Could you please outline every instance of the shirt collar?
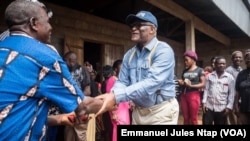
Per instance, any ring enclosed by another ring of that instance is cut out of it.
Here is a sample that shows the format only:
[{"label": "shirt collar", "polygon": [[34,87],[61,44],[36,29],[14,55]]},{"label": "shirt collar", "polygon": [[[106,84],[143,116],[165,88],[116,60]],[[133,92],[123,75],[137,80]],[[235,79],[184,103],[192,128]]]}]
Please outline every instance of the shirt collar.
[{"label": "shirt collar", "polygon": [[153,47],[154,47],[158,40],[155,36],[154,38],[144,47],[150,51],[150,49],[151,51]]},{"label": "shirt collar", "polygon": [[[35,39],[27,34],[23,33],[12,33],[9,35],[14,36],[24,36],[30,38],[32,38]],[[57,53],[58,53],[58,52],[55,47],[49,44],[46,44],[46,45]],[[40,41],[39,40],[39,42],[40,42]]]},{"label": "shirt collar", "polygon": [[142,48],[144,48],[150,51],[155,45],[157,42],[158,40],[155,36],[147,45]]},{"label": "shirt collar", "polygon": [[31,38],[34,38],[25,33],[10,33],[11,36],[23,36]]}]

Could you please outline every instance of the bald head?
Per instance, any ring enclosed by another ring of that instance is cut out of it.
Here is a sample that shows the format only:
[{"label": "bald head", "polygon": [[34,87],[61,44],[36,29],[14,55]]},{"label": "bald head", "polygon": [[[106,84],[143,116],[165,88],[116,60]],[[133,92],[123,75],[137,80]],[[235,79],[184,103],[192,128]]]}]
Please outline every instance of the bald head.
[{"label": "bald head", "polygon": [[32,2],[24,0],[19,0],[12,2],[6,9],[5,14],[5,18],[6,24],[7,24],[9,28],[15,25],[22,25],[28,23],[30,18],[32,17],[36,17],[38,16],[38,12],[37,12],[39,8],[41,8],[39,4],[37,3]]},{"label": "bald head", "polygon": [[41,3],[37,1],[36,2],[25,0],[15,0],[6,8],[5,15],[6,24],[8,25],[10,32],[10,34],[16,33],[21,34],[26,34],[44,43],[49,44],[51,40],[52,28],[49,22],[49,17],[48,12],[45,6]]}]

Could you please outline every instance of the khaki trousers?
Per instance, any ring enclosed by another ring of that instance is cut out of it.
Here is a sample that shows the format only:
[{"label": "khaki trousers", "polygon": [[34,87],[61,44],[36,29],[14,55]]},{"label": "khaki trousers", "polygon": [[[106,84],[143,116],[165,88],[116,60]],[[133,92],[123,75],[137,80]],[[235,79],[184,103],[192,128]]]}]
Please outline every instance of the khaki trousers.
[{"label": "khaki trousers", "polygon": [[96,135],[96,123],[95,114],[89,114],[89,119],[87,129],[87,141],[95,141],[96,137],[95,139]]},{"label": "khaki trousers", "polygon": [[178,124],[179,110],[179,104],[176,98],[171,98],[173,99],[167,100],[161,103],[148,108],[144,108],[138,107],[136,106],[132,113],[132,124],[135,125],[176,125]]},{"label": "khaki trousers", "polygon": [[79,122],[79,121],[73,126],[75,127],[65,126],[64,135],[64,141],[95,141],[96,123],[95,119],[95,115],[93,114],[89,114],[89,120],[86,122]]}]

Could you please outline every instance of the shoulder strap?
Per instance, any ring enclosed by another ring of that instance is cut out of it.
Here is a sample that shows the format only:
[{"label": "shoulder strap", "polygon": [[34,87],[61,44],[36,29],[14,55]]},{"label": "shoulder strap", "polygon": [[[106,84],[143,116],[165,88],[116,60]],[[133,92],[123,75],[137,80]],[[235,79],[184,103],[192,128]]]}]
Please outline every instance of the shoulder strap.
[{"label": "shoulder strap", "polygon": [[136,47],[134,47],[129,59],[128,64],[130,64],[130,62],[131,62],[134,55],[136,51]]},{"label": "shoulder strap", "polygon": [[159,41],[157,41],[153,48],[151,50],[149,56],[148,54],[149,66],[153,65],[152,64],[152,56],[155,51],[155,50],[159,43]]},{"label": "shoulder strap", "polygon": [[[151,50],[149,56],[148,54],[149,66],[153,65],[152,64],[152,55],[155,51],[155,50],[159,43],[159,41],[157,41],[153,48]],[[130,64],[130,61],[131,63],[133,57],[134,57],[136,51],[136,47],[135,46],[131,54],[129,59],[128,64]]]}]

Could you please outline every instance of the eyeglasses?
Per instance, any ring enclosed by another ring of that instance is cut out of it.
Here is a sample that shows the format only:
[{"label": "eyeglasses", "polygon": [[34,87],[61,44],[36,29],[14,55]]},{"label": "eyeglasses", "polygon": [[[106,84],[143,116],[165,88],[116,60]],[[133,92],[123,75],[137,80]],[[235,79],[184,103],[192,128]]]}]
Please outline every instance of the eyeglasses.
[{"label": "eyeglasses", "polygon": [[136,27],[138,29],[142,27],[143,26],[155,26],[152,24],[146,23],[142,23],[139,22],[135,23],[134,23],[130,25],[129,24],[130,28]]}]

